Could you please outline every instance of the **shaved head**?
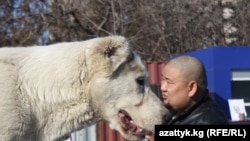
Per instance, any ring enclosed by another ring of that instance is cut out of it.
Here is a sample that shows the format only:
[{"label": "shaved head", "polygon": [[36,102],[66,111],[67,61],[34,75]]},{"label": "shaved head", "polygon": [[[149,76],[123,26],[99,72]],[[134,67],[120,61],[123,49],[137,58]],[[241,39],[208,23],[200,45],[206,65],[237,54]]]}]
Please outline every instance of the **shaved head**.
[{"label": "shaved head", "polygon": [[196,81],[199,87],[203,90],[205,90],[207,86],[207,81],[206,72],[204,67],[202,63],[197,59],[193,57],[189,56],[180,56],[175,58],[174,58],[167,63],[168,68],[169,67],[172,67],[177,69],[181,72],[183,81],[187,82],[192,81]]}]

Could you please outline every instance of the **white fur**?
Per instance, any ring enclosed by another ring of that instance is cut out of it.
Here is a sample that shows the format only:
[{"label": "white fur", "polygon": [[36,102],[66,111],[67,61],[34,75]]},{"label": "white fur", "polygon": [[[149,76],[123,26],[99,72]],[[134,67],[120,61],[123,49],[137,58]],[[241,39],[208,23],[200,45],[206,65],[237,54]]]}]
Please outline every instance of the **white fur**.
[{"label": "white fur", "polygon": [[[97,38],[85,41],[66,43],[60,43],[47,46],[20,47],[12,48],[7,47],[0,49],[0,129],[0,139],[6,141],[48,141],[59,140],[64,135],[96,123],[101,120],[107,121],[111,127],[120,132],[125,138],[133,140],[138,138],[123,130],[117,115],[120,109],[126,109],[133,119],[141,127],[147,130],[153,130],[154,125],[162,123],[162,117],[166,114],[166,110],[160,101],[151,91],[147,83],[145,83],[145,93],[139,94],[138,88],[135,79],[140,76],[147,78],[147,72],[140,59],[129,47],[127,42],[124,37],[118,36],[110,36],[112,37]],[[132,60],[128,61],[128,57],[132,55],[136,56]],[[134,106],[142,101],[141,106]]]}]

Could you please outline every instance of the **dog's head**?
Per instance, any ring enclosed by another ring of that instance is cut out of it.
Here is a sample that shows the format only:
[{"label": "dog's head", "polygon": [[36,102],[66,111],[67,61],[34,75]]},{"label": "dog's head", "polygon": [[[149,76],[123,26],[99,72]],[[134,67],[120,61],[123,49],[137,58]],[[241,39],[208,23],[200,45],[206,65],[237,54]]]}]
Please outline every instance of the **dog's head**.
[{"label": "dog's head", "polygon": [[118,131],[128,140],[137,140],[145,137],[144,136],[145,132],[154,132],[154,125],[163,123],[164,117],[168,112],[160,100],[151,90],[148,81],[148,73],[144,65],[138,55],[133,51],[129,47],[128,43],[124,37],[118,36],[113,36],[109,37],[101,38],[100,39],[95,51],[92,52],[92,56],[96,59],[91,63],[95,63],[95,71],[92,75],[89,85],[90,95],[92,99],[91,103],[106,122],[109,123],[110,127]]}]

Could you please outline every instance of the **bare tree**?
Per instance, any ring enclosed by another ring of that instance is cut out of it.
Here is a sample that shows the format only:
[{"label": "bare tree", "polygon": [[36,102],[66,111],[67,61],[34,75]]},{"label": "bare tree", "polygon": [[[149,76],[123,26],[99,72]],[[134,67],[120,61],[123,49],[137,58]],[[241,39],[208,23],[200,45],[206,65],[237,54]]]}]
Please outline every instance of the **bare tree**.
[{"label": "bare tree", "polygon": [[222,5],[222,0],[154,0],[86,0],[9,0],[0,0],[0,38],[1,46],[22,46],[38,44],[43,45],[57,42],[85,40],[90,38],[111,35],[123,35],[127,37],[138,54],[146,61],[159,61],[166,60],[173,55],[184,53],[190,51],[217,45],[250,45],[249,34],[250,27],[248,23],[250,18],[249,7],[249,0],[241,0],[235,5],[226,4],[234,9],[234,16],[228,21],[237,28],[237,32],[229,35],[238,39],[229,44],[225,41],[225,21],[222,16],[224,5]]}]

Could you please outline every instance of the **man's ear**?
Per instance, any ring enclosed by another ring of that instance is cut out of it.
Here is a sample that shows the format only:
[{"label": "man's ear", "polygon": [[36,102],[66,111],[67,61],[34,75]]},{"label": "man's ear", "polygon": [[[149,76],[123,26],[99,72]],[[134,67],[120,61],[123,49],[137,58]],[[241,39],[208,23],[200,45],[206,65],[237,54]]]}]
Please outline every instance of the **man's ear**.
[{"label": "man's ear", "polygon": [[197,92],[198,88],[198,86],[197,82],[193,81],[191,81],[188,83],[188,87],[189,95],[188,93],[189,97],[194,97]]}]

